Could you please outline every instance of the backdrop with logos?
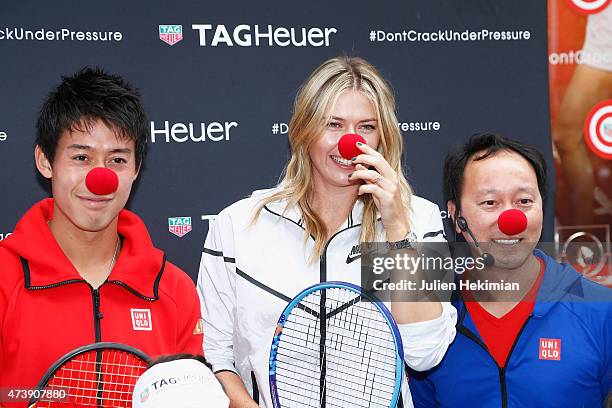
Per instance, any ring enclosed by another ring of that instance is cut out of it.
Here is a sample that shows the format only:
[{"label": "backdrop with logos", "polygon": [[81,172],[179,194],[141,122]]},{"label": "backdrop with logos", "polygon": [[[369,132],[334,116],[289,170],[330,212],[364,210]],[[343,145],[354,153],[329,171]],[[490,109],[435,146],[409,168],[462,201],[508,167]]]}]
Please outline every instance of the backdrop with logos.
[{"label": "backdrop with logos", "polygon": [[[408,176],[417,194],[436,202],[443,211],[441,166],[448,149],[476,132],[492,131],[533,144],[543,152],[553,169],[548,102],[547,5],[545,1],[519,0],[504,2],[493,0],[422,0],[375,4],[361,0],[325,2],[252,2],[150,1],[145,4],[113,0],[102,3],[80,2],[41,2],[26,0],[0,4],[0,86],[0,240],[9,234],[20,217],[34,203],[48,195],[48,187],[37,177],[33,159],[34,124],[44,96],[61,78],[85,66],[98,66],[123,76],[141,90],[150,121],[151,133],[148,157],[128,206],[145,220],[155,244],[167,252],[168,258],[195,278],[209,218],[228,205],[258,189],[274,186],[289,155],[286,131],[296,90],[313,69],[326,59],[341,54],[364,57],[378,67],[397,93],[398,117],[405,141]],[[554,201],[547,203],[543,240],[553,241]],[[555,181],[553,172],[549,187],[554,198]]]},{"label": "backdrop with logos", "polygon": [[548,6],[550,109],[557,175],[557,192],[555,202],[557,251],[561,258],[570,262],[587,277],[612,287],[612,259],[610,242],[612,218],[612,0],[549,0]]}]

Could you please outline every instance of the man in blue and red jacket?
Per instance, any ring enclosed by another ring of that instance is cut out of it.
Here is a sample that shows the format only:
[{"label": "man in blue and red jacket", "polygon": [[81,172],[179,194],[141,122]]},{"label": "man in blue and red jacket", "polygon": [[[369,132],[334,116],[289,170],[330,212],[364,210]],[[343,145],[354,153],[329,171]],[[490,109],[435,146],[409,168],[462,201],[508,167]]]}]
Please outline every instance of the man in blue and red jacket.
[{"label": "man in blue and red jacket", "polygon": [[[120,78],[97,69],[85,69],[65,79],[51,91],[44,103],[38,118],[35,158],[37,168],[43,177],[50,179],[53,198],[45,199],[34,205],[19,221],[12,235],[0,243],[0,388],[5,398],[8,390],[34,388],[51,364],[72,349],[94,342],[119,342],[138,348],[152,357],[179,353],[202,354],[202,326],[199,301],[193,282],[184,272],[166,260],[163,252],[154,247],[142,220],[124,208],[143,161],[149,125],[137,91]],[[0,402],[4,406],[27,406],[27,402],[8,399]]]},{"label": "man in blue and red jacket", "polygon": [[[564,407],[601,407],[612,387],[612,290],[587,280],[566,264],[560,264],[536,248],[541,233],[547,174],[543,156],[532,147],[492,134],[480,134],[475,136],[447,157],[444,170],[445,194],[457,233],[462,234],[470,246],[473,255],[490,257],[489,266],[481,271],[473,270],[458,278],[458,282],[483,280],[516,283],[519,289],[515,292],[505,291],[474,291],[459,284],[454,303],[458,311],[457,335],[441,363],[429,372],[410,372],[410,386],[416,407]],[[509,224],[500,217],[504,213],[518,215],[522,220]]]}]

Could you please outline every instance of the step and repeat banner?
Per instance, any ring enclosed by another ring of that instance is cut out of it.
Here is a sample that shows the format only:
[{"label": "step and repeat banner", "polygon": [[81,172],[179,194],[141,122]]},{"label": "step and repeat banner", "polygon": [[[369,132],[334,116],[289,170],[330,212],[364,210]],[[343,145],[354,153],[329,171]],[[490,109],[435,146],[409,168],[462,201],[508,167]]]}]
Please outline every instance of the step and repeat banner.
[{"label": "step and repeat banner", "polygon": [[[208,220],[225,207],[255,190],[275,185],[289,155],[286,131],[296,90],[314,68],[327,58],[343,54],[363,57],[379,68],[397,93],[399,125],[405,138],[407,174],[417,193],[437,203],[443,211],[441,166],[448,149],[476,132],[492,131],[530,143],[541,150],[554,170],[549,103],[548,70],[560,66],[549,52],[547,17],[552,4],[531,0],[498,1],[490,0],[417,0],[375,3],[360,0],[325,2],[253,2],[245,0],[218,2],[153,0],[143,3],[110,0],[103,2],[39,2],[25,0],[0,4],[0,239],[10,234],[16,222],[33,203],[48,195],[48,187],[36,174],[33,159],[34,123],[41,103],[49,88],[84,66],[98,66],[124,77],[141,90],[151,129],[148,158],[128,206],[145,220],[155,244],[167,252],[168,258],[196,278],[202,245],[208,229]],[[552,195],[547,206],[543,241],[553,242],[555,179],[553,170],[549,188]],[[554,10],[568,14],[569,0],[558,0]],[[565,188],[569,195],[583,182],[566,180]],[[576,225],[577,220],[563,219],[563,225]],[[555,101],[563,96],[550,90]],[[558,34],[566,30],[559,22]]]},{"label": "step and repeat banner", "polygon": [[612,221],[612,0],[549,0],[548,5],[550,110],[557,180],[555,236],[559,257],[567,261],[589,278],[612,287],[612,263],[610,259],[610,228]]}]

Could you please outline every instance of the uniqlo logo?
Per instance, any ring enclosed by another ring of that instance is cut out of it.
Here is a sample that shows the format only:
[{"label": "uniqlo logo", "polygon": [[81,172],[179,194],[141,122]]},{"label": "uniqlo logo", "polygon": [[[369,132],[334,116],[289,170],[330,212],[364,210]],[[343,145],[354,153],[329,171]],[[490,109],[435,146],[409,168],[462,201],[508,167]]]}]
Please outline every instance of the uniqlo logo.
[{"label": "uniqlo logo", "polygon": [[131,309],[131,316],[132,320],[133,330],[137,330],[150,331],[152,330],[152,324],[151,313],[150,309]]},{"label": "uniqlo logo", "polygon": [[540,338],[539,343],[539,360],[561,360],[561,339],[554,339]]}]

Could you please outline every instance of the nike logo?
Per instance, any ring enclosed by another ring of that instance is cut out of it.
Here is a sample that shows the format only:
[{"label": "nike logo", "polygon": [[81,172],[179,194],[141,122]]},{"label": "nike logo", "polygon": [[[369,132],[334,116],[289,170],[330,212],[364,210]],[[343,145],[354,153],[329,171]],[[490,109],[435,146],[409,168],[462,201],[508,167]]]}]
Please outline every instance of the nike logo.
[{"label": "nike logo", "polygon": [[358,259],[362,256],[361,251],[361,244],[356,244],[358,245],[354,245],[348,255],[346,260],[346,264],[349,264],[354,261]]}]

